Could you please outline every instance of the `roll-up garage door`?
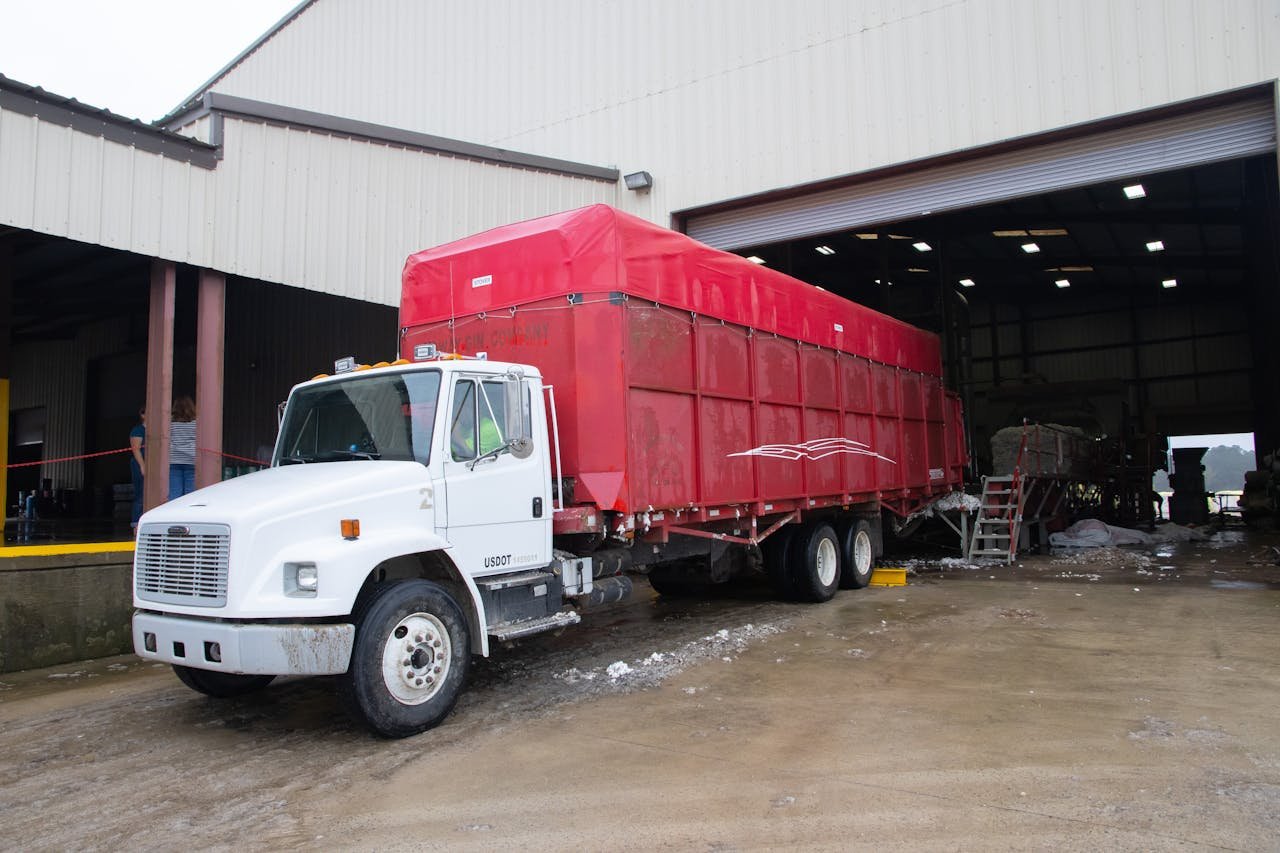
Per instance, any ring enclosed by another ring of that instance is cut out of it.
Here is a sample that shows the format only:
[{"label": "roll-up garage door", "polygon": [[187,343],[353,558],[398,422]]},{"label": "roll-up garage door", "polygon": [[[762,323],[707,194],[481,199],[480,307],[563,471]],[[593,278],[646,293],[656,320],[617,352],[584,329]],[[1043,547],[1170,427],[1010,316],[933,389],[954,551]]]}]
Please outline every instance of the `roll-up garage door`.
[{"label": "roll-up garage door", "polygon": [[1028,136],[1016,150],[987,155],[975,151],[973,157],[932,167],[927,160],[887,177],[850,178],[847,186],[756,204],[747,199],[729,209],[700,215],[696,209],[685,214],[687,234],[703,242],[724,249],[741,248],[922,216],[1054,191],[1265,153],[1276,149],[1275,100],[1268,87],[1266,94],[1236,102],[1090,134],[1086,128],[1069,140],[1040,143]]}]

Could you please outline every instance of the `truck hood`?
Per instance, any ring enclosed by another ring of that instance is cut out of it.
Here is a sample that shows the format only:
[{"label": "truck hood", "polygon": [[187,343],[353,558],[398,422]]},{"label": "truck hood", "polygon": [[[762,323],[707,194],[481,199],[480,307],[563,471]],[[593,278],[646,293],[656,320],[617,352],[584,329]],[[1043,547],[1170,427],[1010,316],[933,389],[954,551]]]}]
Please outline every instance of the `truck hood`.
[{"label": "truck hood", "polygon": [[266,469],[209,486],[159,506],[143,515],[139,524],[172,521],[226,523],[236,526],[237,522],[258,521],[295,512],[300,504],[314,508],[350,501],[361,496],[416,487],[430,481],[427,469],[417,462],[353,460],[349,461],[288,465]]}]

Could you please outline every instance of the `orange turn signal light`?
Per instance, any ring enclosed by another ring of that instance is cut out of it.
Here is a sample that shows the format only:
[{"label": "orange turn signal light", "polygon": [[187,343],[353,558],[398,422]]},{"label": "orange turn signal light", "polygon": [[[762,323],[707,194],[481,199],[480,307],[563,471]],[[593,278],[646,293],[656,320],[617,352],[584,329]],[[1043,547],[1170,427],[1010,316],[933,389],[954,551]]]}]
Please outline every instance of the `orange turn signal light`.
[{"label": "orange turn signal light", "polygon": [[357,519],[343,519],[340,523],[341,531],[343,538],[347,540],[354,540],[359,538],[360,534],[360,521]]}]

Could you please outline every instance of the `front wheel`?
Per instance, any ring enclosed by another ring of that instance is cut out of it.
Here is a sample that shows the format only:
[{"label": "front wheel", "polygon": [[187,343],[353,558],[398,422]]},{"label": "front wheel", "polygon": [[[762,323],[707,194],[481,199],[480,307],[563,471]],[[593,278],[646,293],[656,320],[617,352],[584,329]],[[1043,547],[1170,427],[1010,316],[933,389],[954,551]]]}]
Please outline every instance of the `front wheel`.
[{"label": "front wheel", "polygon": [[380,735],[392,738],[408,737],[438,725],[453,709],[466,678],[471,655],[468,623],[457,603],[443,587],[425,580],[407,580],[386,585],[369,597],[355,613],[356,633],[350,666],[342,681],[342,695],[352,713]]},{"label": "front wheel", "polygon": [[173,665],[173,669],[177,677],[189,688],[205,695],[216,698],[231,698],[259,691],[264,688],[274,680],[275,675],[249,675],[228,673],[198,669],[181,665]]}]

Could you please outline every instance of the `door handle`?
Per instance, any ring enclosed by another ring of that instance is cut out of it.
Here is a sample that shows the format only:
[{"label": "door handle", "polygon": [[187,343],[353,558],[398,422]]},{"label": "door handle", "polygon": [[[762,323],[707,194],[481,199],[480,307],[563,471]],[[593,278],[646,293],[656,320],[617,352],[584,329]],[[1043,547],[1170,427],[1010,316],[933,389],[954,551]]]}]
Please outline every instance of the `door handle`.
[{"label": "door handle", "polygon": [[543,497],[534,497],[532,501],[532,514],[534,518],[541,518],[543,515]]}]

